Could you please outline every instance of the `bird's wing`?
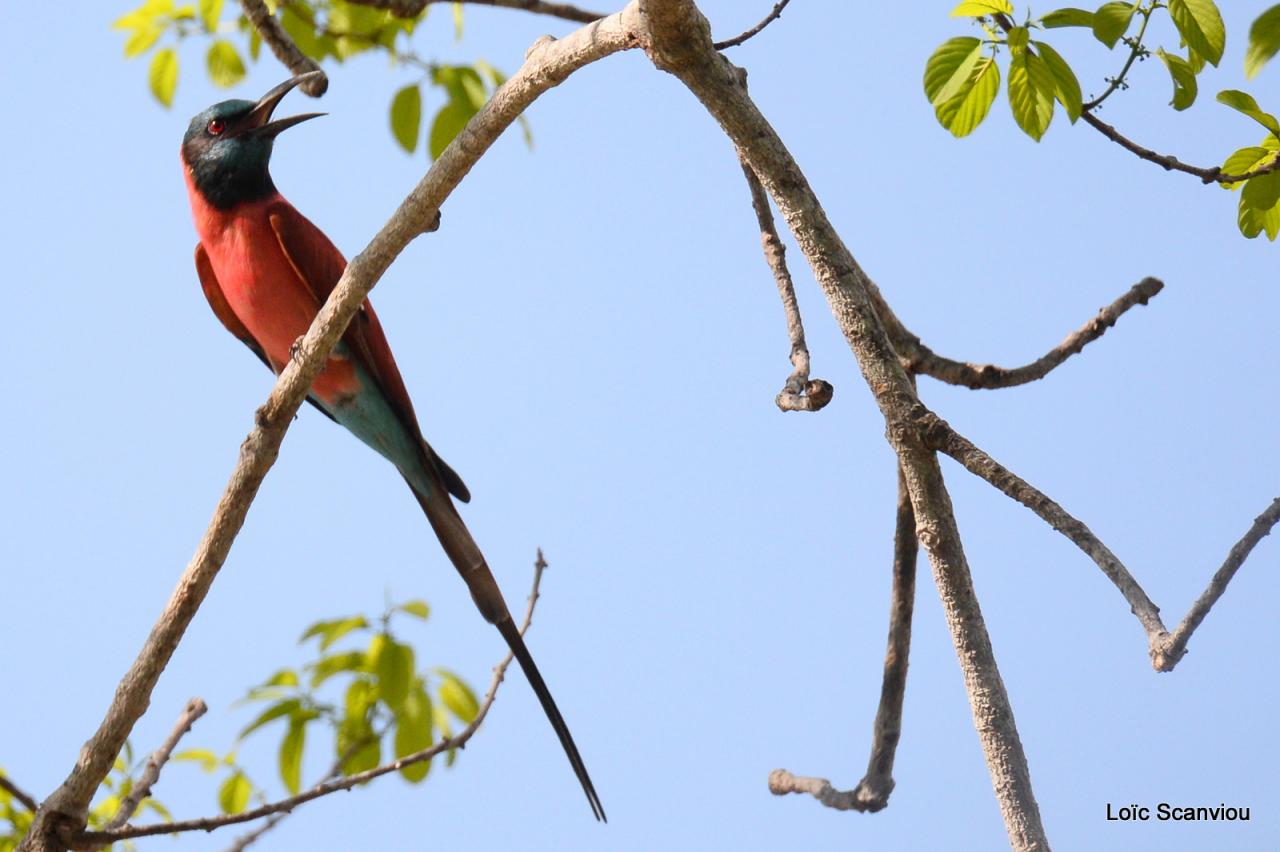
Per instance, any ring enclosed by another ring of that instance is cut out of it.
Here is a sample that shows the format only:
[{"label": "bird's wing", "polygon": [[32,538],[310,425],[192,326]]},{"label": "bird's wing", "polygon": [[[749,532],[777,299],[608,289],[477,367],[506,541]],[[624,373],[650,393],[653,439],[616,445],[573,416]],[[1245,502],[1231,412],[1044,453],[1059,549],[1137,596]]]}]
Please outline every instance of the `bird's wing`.
[{"label": "bird's wing", "polygon": [[[195,254],[195,262],[202,289],[214,313],[228,331],[241,341],[274,373],[279,372],[271,363],[260,345],[240,320],[226,299],[212,267],[207,253],[201,243],[197,243]],[[335,419],[312,398],[307,397],[314,407],[331,420]]]},{"label": "bird's wing", "polygon": [[[470,501],[470,493],[460,476],[438,456],[422,437],[410,397],[399,371],[384,333],[370,303],[367,299],[343,336],[352,356],[370,372],[402,424],[418,439],[429,467],[434,468],[451,494],[464,503]],[[315,296],[318,310],[337,284],[346,266],[346,260],[322,231],[288,203],[277,203],[268,210],[269,221],[284,254],[301,280]]]},{"label": "bird's wing", "polygon": [[263,350],[234,312],[222,291],[206,251],[201,243],[197,243],[195,251],[195,264],[203,291],[214,313],[228,331],[241,341],[270,369],[274,370]]}]

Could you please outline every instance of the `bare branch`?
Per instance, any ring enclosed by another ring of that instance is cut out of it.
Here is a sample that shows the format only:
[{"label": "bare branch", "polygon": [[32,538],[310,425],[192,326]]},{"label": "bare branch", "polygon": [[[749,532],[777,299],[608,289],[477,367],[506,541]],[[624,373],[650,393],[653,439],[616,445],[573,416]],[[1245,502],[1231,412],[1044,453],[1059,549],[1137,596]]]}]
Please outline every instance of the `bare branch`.
[{"label": "bare branch", "polygon": [[206,704],[201,698],[193,698],[188,702],[168,737],[158,749],[149,756],[142,774],[127,796],[122,800],[114,816],[106,826],[106,830],[113,830],[125,825],[137,810],[142,801],[149,796],[154,785],[158,781],[160,773],[180,739],[189,731],[197,719],[204,715],[208,709]]},{"label": "bare branch", "polygon": [[779,0],[768,15],[753,27],[733,38],[714,43],[715,50],[721,50],[740,45],[757,35],[776,19],[780,18],[782,12],[791,0]]},{"label": "bare branch", "polygon": [[782,411],[818,411],[831,401],[834,388],[824,380],[810,380],[810,355],[806,344],[802,320],[791,276],[786,264],[785,255],[786,248],[777,231],[767,195],[755,173],[748,164],[740,159],[740,163],[749,188],[761,235],[761,241],[766,261],[774,276],[786,316],[788,334],[791,342],[790,360],[795,369],[774,401]]},{"label": "bare branch", "polygon": [[[81,832],[72,848],[82,848],[86,845],[105,844],[132,838],[198,830],[209,831],[229,825],[252,821],[267,816],[287,814],[299,805],[338,791],[347,790],[410,765],[429,760],[446,751],[463,748],[481,726],[493,704],[514,655],[510,651],[495,668],[489,688],[480,704],[476,717],[459,733],[428,748],[369,770],[341,777],[341,766],[351,755],[346,754],[322,781],[303,793],[236,814],[140,826],[128,826],[107,831]],[[519,628],[521,636],[529,629],[540,592],[540,584],[547,564],[539,547],[537,554],[533,582],[524,618]]]},{"label": "bare branch", "polygon": [[279,61],[283,64],[296,76],[320,71],[318,76],[311,78],[298,87],[311,97],[319,97],[327,91],[328,82],[319,65],[301,51],[285,31],[280,23],[269,11],[262,0],[240,0],[246,16]]},{"label": "bare branch", "polygon": [[[479,5],[520,10],[564,19],[581,23],[590,23],[606,15],[581,9],[565,3],[549,2],[545,0],[461,0],[471,5]],[[428,6],[446,2],[456,2],[456,0],[348,0],[352,3],[386,10],[395,16],[408,19],[418,17]]]},{"label": "bare branch", "polygon": [[930,559],[966,685],[975,724],[1012,845],[1019,850],[1043,850],[1048,848],[1022,745],[976,597],[952,507],[936,454],[925,445],[918,418],[925,411],[880,321],[870,295],[870,283],[831,224],[799,166],[744,89],[739,70],[713,49],[707,22],[690,0],[640,0],[644,47],[656,67],[676,75],[708,109],[769,192],[810,263],[886,422],[886,434],[901,463],[917,520],[917,534]]},{"label": "bare branch", "polygon": [[903,471],[899,465],[898,474],[899,485],[894,542],[893,579],[888,646],[886,654],[880,701],[874,724],[872,746],[867,771],[856,787],[849,791],[838,791],[825,779],[796,776],[784,769],[774,770],[769,777],[769,789],[773,794],[809,793],[826,806],[839,810],[876,812],[886,807],[894,785],[892,772],[896,748],[899,741],[909,656],[918,546],[915,528],[915,519]]},{"label": "bare branch", "polygon": [[918,549],[915,516],[903,471],[898,467],[898,495],[894,542],[893,575],[888,645],[885,660],[880,702],[874,722],[872,747],[866,773],[853,792],[855,798],[867,811],[874,812],[884,808],[894,787],[892,772],[896,750],[900,737],[910,649]]},{"label": "bare branch", "polygon": [[1063,340],[1060,344],[1038,359],[1021,367],[1007,368],[991,364],[982,365],[956,361],[936,354],[905,327],[886,305],[881,314],[897,349],[908,369],[947,383],[977,389],[1001,389],[1017,386],[1041,379],[1072,356],[1081,352],[1085,346],[1100,338],[1127,311],[1137,305],[1144,305],[1164,288],[1163,282],[1148,276]]},{"label": "bare branch", "polygon": [[539,96],[583,66],[636,44],[632,23],[637,14],[634,6],[584,27],[558,41],[545,36],[533,44],[520,70],[502,85],[445,150],[365,250],[352,259],[293,357],[279,376],[267,402],[257,411],[254,427],[242,445],[240,458],[196,553],[134,664],[121,682],[101,726],[81,751],[80,758],[60,788],[45,802],[21,848],[41,851],[61,848],[83,828],[88,804],[132,727],[145,710],[155,684],[225,560],[261,482],[275,460],[286,430],[338,339],[374,285],[409,242],[430,226],[444,201],[496,139]]},{"label": "bare branch", "polygon": [[953,458],[968,470],[991,484],[1003,493],[1026,506],[1088,555],[1120,591],[1146,633],[1153,667],[1160,672],[1171,671],[1185,654],[1188,641],[1258,542],[1280,521],[1280,498],[1276,499],[1254,522],[1244,537],[1232,547],[1226,559],[1176,630],[1170,635],[1159,614],[1159,610],[1129,571],[1112,552],[1086,525],[1065,511],[1061,506],[999,463],[931,412],[926,416],[929,443]]},{"label": "bare branch", "polygon": [[1205,167],[1197,167],[1182,162],[1172,155],[1161,154],[1138,144],[1121,134],[1112,126],[1099,119],[1091,112],[1081,112],[1081,118],[1109,139],[1143,159],[1160,166],[1166,170],[1178,171],[1198,177],[1205,184],[1211,183],[1230,184],[1244,181],[1280,170],[1280,159],[1242,174],[1225,174],[1219,166]]},{"label": "bare branch", "polygon": [[1223,564],[1214,575],[1206,589],[1193,605],[1184,619],[1168,637],[1160,655],[1154,658],[1156,669],[1163,671],[1171,670],[1186,653],[1186,646],[1190,637],[1225,591],[1227,586],[1259,541],[1268,535],[1280,520],[1280,498],[1277,498],[1257,517],[1244,537],[1231,548]]},{"label": "bare branch", "polygon": [[39,804],[33,797],[15,784],[7,775],[0,773],[0,789],[4,790],[31,812],[34,813],[38,810]]},{"label": "bare branch", "polygon": [[930,414],[928,430],[930,444],[943,452],[1011,498],[1025,506],[1073,543],[1092,559],[1123,595],[1148,636],[1154,657],[1156,640],[1167,633],[1158,609],[1128,570],[1115,555],[1085,524],[1074,517],[1049,497],[1006,468],[935,415]]}]

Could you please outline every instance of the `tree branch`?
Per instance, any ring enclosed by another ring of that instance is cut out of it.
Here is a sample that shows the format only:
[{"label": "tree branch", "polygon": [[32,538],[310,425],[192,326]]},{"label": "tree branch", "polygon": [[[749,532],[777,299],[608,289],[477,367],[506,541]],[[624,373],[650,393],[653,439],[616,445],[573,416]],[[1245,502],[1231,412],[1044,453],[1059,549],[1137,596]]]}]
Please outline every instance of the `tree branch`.
[{"label": "tree branch", "polygon": [[757,24],[734,38],[714,43],[713,45],[716,50],[721,50],[740,45],[757,35],[776,19],[780,18],[782,12],[791,0],[779,0],[768,15]]},{"label": "tree branch", "polygon": [[[463,748],[481,726],[493,704],[514,655],[509,651],[495,668],[491,682],[474,719],[459,733],[426,749],[368,770],[341,777],[342,767],[351,754],[341,757],[323,780],[300,794],[236,814],[138,826],[128,826],[111,830],[80,833],[73,848],[82,848],[87,844],[105,844],[133,838],[199,830],[210,831],[226,826],[255,820],[267,816],[287,814],[300,805],[338,791],[347,790],[410,765],[429,760],[446,751]],[[522,636],[529,629],[540,592],[540,584],[547,564],[538,548],[533,581],[525,614],[519,629]],[[256,835],[241,846],[233,847],[242,849],[256,839]]]},{"label": "tree branch", "polygon": [[16,785],[7,775],[0,773],[0,789],[4,790],[31,812],[34,813],[38,810],[39,805],[35,798]]},{"label": "tree branch", "polygon": [[286,66],[295,76],[318,72],[318,76],[309,79],[298,87],[311,97],[319,97],[327,91],[328,81],[318,64],[301,51],[285,31],[280,23],[268,10],[263,0],[240,0],[241,5],[249,21],[282,64]]},{"label": "tree branch", "polygon": [[982,365],[956,361],[936,354],[904,326],[877,294],[883,307],[880,312],[895,346],[908,369],[947,383],[977,389],[999,389],[1017,386],[1041,379],[1072,356],[1081,352],[1085,346],[1100,338],[1127,311],[1137,305],[1144,305],[1164,288],[1163,282],[1148,276],[1063,340],[1060,344],[1038,359],[1021,367],[1007,368],[991,364]]},{"label": "tree branch", "polygon": [[690,0],[640,0],[644,46],[655,66],[675,74],[707,108],[770,193],[810,263],[886,422],[886,434],[902,466],[917,520],[917,534],[930,559],[964,677],[977,730],[1012,845],[1019,850],[1049,848],[1032,789],[1026,759],[975,594],[951,504],[935,453],[926,446],[916,416],[925,411],[879,320],[870,295],[870,283],[831,224],[801,170],[742,86],[738,70],[713,49],[707,23]]},{"label": "tree branch", "polygon": [[633,32],[634,5],[582,28],[557,41],[547,36],[533,43],[520,70],[504,83],[450,144],[366,248],[352,260],[255,417],[255,425],[242,446],[240,458],[200,546],[135,662],[123,679],[99,729],[86,744],[66,780],[43,805],[21,849],[36,852],[66,848],[68,840],[83,829],[88,804],[134,724],[145,710],[154,686],[226,558],[260,484],[274,462],[286,430],[331,351],[373,286],[410,241],[430,227],[442,204],[493,142],[535,99],[585,65],[636,44]]},{"label": "tree branch", "polygon": [[167,739],[162,744],[147,760],[143,773],[129,793],[121,802],[115,814],[106,827],[107,831],[123,827],[137,810],[142,801],[149,796],[154,785],[158,781],[160,773],[180,739],[189,731],[197,719],[204,715],[208,709],[206,704],[201,698],[193,698],[188,702]]},{"label": "tree branch", "polygon": [[773,794],[808,793],[832,809],[876,812],[884,808],[895,785],[892,770],[900,733],[910,647],[918,546],[915,530],[915,516],[911,505],[903,470],[898,466],[898,498],[894,542],[893,577],[888,646],[885,660],[880,701],[873,729],[872,747],[866,774],[852,791],[838,791],[826,779],[796,776],[784,769],[774,770],[769,777],[769,789]]},{"label": "tree branch", "polygon": [[927,416],[930,443],[957,461],[968,470],[1029,509],[1088,555],[1120,591],[1146,633],[1153,666],[1159,672],[1170,672],[1185,654],[1188,641],[1258,542],[1280,521],[1280,497],[1257,517],[1244,537],[1231,548],[1226,559],[1175,631],[1170,635],[1159,614],[1159,610],[1129,571],[1112,552],[1086,525],[1068,513],[1057,503],[1006,468],[957,432],[943,420],[930,412]]},{"label": "tree branch", "polygon": [[[471,5],[480,5],[519,10],[556,17],[580,23],[589,23],[605,16],[604,14],[581,9],[565,3],[549,2],[545,0],[461,0]],[[429,6],[444,2],[456,2],[456,0],[347,0],[352,3],[385,10],[400,18],[417,18]]]},{"label": "tree branch", "polygon": [[739,160],[750,191],[752,203],[760,230],[763,253],[777,284],[786,317],[788,334],[791,342],[790,359],[794,369],[775,401],[781,411],[818,411],[831,401],[834,389],[828,382],[819,379],[810,380],[810,355],[806,344],[802,320],[791,276],[786,264],[785,255],[786,248],[777,232],[767,195],[756,174],[746,162]]},{"label": "tree branch", "polygon": [[1276,498],[1263,513],[1259,515],[1241,540],[1232,547],[1223,564],[1211,579],[1207,588],[1195,602],[1183,620],[1168,637],[1155,663],[1157,670],[1170,671],[1185,654],[1188,641],[1213,606],[1221,597],[1229,583],[1260,540],[1268,535],[1280,520],[1280,498]]}]

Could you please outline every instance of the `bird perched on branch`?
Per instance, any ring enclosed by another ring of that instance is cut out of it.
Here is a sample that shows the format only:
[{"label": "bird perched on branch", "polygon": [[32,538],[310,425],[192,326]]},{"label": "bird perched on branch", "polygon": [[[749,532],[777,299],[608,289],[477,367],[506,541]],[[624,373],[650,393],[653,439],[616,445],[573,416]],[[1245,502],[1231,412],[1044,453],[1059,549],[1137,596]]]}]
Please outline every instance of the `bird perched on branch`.
[{"label": "bird perched on branch", "polygon": [[[198,235],[194,261],[206,298],[222,324],[278,375],[290,359],[292,346],[307,330],[347,266],[343,256],[326,235],[282,197],[273,184],[268,167],[275,138],[281,131],[320,115],[315,113],[271,120],[276,106],[290,90],[313,76],[297,76],[272,89],[258,101],[227,100],[195,115],[184,137],[181,150],[189,198]],[[486,560],[456,510],[451,497],[468,503],[470,495],[459,475],[438,456],[422,436],[411,401],[373,307],[366,301],[310,388],[309,401],[395,465],[419,502],[449,559],[465,581],[482,616],[496,626],[525,673],[565,751],[597,819],[605,819],[602,806],[571,735],[514,622]]]}]

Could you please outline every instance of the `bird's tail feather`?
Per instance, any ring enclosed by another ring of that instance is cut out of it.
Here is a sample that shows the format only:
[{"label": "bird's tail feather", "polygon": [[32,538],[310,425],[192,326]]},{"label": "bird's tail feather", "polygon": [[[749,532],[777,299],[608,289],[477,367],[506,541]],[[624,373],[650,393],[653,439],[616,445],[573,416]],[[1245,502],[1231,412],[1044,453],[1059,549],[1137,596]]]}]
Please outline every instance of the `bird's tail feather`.
[{"label": "bird's tail feather", "polygon": [[572,736],[513,619],[483,555],[442,487],[438,487],[428,496],[410,486],[413,491],[447,555],[466,583],[478,608],[485,619],[496,626],[522,669],[554,730],[598,820],[607,821],[602,805]]}]

